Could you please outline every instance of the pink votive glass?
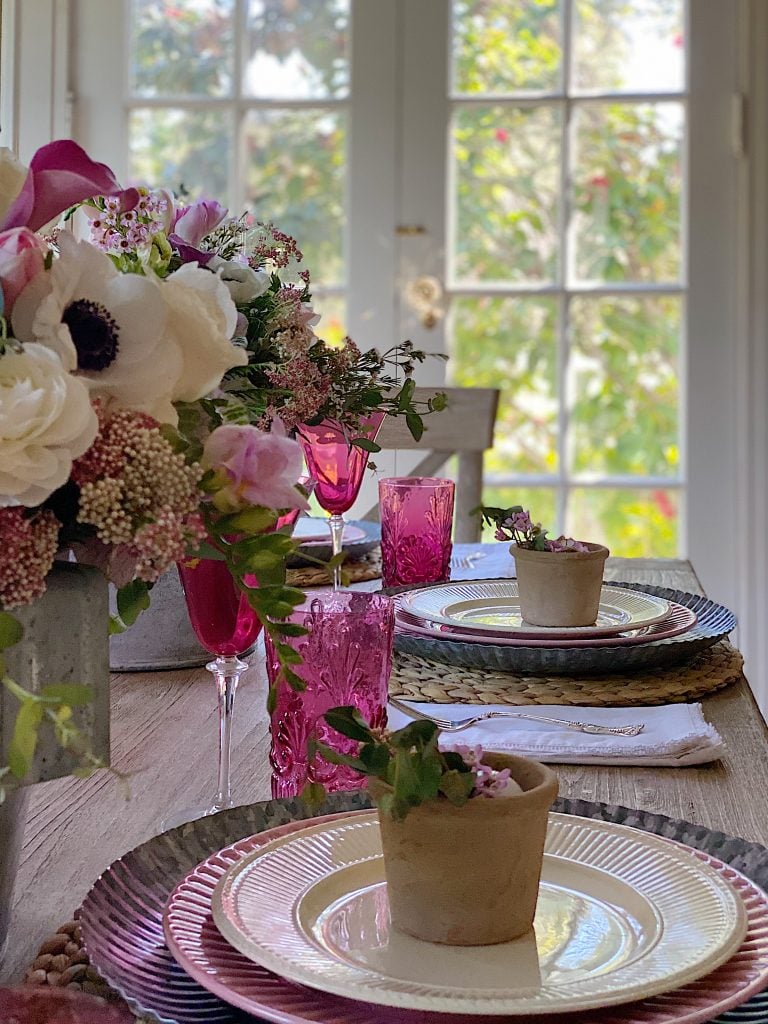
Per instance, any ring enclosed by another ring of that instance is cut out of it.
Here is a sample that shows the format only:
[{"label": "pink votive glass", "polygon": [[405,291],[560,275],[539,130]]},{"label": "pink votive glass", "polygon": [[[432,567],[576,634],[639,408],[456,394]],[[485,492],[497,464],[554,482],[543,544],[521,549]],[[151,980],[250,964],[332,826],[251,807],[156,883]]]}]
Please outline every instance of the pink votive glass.
[{"label": "pink votive glass", "polygon": [[443,582],[449,579],[455,484],[451,480],[428,477],[386,478],[379,481],[379,498],[382,537],[381,541],[384,587],[417,583]]},{"label": "pink votive glass", "polygon": [[312,596],[294,611],[288,620],[309,630],[309,634],[285,640],[302,656],[302,663],[293,667],[306,684],[306,689],[300,692],[292,689],[284,679],[278,679],[279,665],[272,642],[266,637],[266,660],[269,682],[277,687],[277,701],[270,721],[271,737],[272,795],[276,798],[298,796],[308,782],[319,782],[330,792],[362,788],[365,782],[358,773],[348,767],[332,764],[318,754],[310,765],[307,750],[310,737],[344,753],[356,754],[359,744],[330,728],[321,716],[332,707],[354,705],[371,726],[385,726],[389,676],[391,671],[394,610],[392,601],[386,595],[346,591],[325,591]]}]

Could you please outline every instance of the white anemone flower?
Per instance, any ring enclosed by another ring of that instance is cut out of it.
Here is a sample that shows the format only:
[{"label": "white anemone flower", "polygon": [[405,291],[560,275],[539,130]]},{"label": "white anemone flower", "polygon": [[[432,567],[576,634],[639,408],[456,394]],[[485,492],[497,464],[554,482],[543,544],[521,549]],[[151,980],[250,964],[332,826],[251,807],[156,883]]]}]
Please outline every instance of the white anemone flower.
[{"label": "white anemone flower", "polygon": [[23,341],[35,341],[56,351],[66,368],[77,375],[95,396],[124,408],[144,412],[163,422],[177,423],[177,416],[172,404],[177,384],[184,372],[182,350],[166,336],[167,317],[161,282],[152,278],[119,272],[108,256],[87,242],[77,241],[69,233],[62,233],[59,240],[61,254],[47,273],[38,274],[16,300],[12,320],[15,335]]}]

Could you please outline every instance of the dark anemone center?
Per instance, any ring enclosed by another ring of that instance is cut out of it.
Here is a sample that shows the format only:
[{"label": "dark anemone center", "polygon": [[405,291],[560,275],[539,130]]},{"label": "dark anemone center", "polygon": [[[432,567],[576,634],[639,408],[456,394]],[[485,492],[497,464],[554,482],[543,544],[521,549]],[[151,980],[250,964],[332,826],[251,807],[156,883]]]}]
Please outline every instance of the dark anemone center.
[{"label": "dark anemone center", "polygon": [[105,307],[95,302],[84,299],[79,299],[69,305],[64,312],[62,319],[69,329],[77,354],[77,368],[86,371],[100,371],[106,369],[116,358],[119,345],[119,328]]}]

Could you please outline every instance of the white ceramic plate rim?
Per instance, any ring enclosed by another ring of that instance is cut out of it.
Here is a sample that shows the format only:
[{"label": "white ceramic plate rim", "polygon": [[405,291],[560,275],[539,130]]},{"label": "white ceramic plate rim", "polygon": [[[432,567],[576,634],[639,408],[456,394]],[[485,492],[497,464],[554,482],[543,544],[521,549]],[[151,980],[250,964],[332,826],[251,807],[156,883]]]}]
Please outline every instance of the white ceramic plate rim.
[{"label": "white ceramic plate rim", "polygon": [[[373,971],[343,962],[318,945],[301,929],[294,909],[314,880],[303,877],[295,880],[295,893],[272,892],[272,900],[283,916],[277,937],[267,949],[268,937],[245,933],[237,912],[236,897],[242,880],[252,871],[266,873],[285,856],[301,857],[304,851],[315,854],[326,833],[368,828],[373,849],[379,850],[376,813],[300,832],[261,847],[234,866],[221,878],[212,895],[213,920],[225,939],[248,958],[292,982],[363,1002],[416,1010],[520,1016],[591,1009],[639,1000],[682,986],[715,970],[739,949],[747,929],[746,910],[737,892],[710,867],[694,860],[682,849],[675,849],[659,837],[626,826],[552,813],[545,852],[608,871],[642,892],[660,914],[664,925],[656,943],[641,955],[611,973],[574,983],[555,984],[533,993],[529,990],[482,990],[436,986],[388,978]],[[696,948],[689,929],[694,900],[698,905]],[[284,935],[300,950],[292,956],[278,947]],[[337,844],[334,871],[349,864],[337,855],[343,844]],[[307,872],[322,870],[315,858]],[[654,871],[646,870],[649,857],[653,860]],[[688,954],[680,959],[681,947]]]},{"label": "white ceramic plate rim", "polygon": [[451,632],[443,632],[443,624],[435,623],[410,611],[403,609],[397,595],[395,599],[397,632],[427,637],[431,639],[494,646],[557,648],[627,646],[634,646],[679,636],[694,630],[698,620],[695,611],[675,602],[670,602],[671,613],[669,619],[655,625],[663,625],[680,609],[684,619],[676,626],[670,626],[657,632],[650,632],[652,627],[645,627],[623,634],[595,637],[575,637],[570,639],[517,636],[497,636],[492,632],[484,633],[464,631],[458,626],[450,626]]},{"label": "white ceramic plate rim", "polygon": [[446,624],[473,633],[508,635],[535,638],[560,638],[608,636],[641,628],[662,621],[669,616],[670,606],[667,600],[639,591],[604,585],[601,591],[601,606],[609,605],[629,615],[624,621],[609,624],[572,627],[511,626],[478,624],[451,616],[448,611],[452,603],[489,598],[508,597],[512,603],[518,598],[518,580],[486,580],[455,582],[408,592],[403,595],[403,605],[411,612],[436,623]]}]

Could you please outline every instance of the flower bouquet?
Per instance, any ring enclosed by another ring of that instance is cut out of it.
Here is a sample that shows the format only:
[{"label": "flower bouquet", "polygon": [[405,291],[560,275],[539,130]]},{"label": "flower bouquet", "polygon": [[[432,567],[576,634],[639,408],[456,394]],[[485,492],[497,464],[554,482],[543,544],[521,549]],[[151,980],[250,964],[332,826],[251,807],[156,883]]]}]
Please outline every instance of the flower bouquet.
[{"label": "flower bouquet", "polygon": [[[129,625],[148,602],[148,588],[176,562],[201,554],[221,560],[281,653],[290,651],[281,641],[281,620],[304,595],[284,585],[284,558],[296,546],[289,536],[272,533],[282,510],[307,508],[306,497],[296,485],[303,467],[300,447],[283,432],[248,422],[227,422],[214,397],[228,371],[248,365],[248,351],[235,341],[239,315],[226,280],[197,263],[157,263],[155,235],[141,259],[120,258],[66,230],[38,233],[54,216],[95,195],[107,208],[136,210],[134,242],[143,237],[141,219],[157,212],[139,190],[121,190],[108,167],[92,162],[78,145],[64,141],[42,148],[26,170],[6,150],[0,157],[0,285],[2,292],[2,337],[0,341],[0,648],[8,649],[21,641],[22,629],[13,611],[40,601],[58,562],[99,567],[119,588],[117,630]],[[3,686],[22,702],[5,767],[0,767],[4,780],[23,778],[30,766],[41,722],[51,721],[61,742],[77,745],[81,739],[69,723],[70,706],[84,702],[83,688],[54,681],[34,695],[3,673]],[[301,685],[286,663],[286,678]]]},{"label": "flower bouquet", "polygon": [[529,512],[518,505],[507,508],[482,507],[478,510],[486,522],[494,526],[496,540],[513,542],[510,549],[515,559],[522,616],[527,623],[548,627],[585,626],[594,623],[598,614],[604,567],[609,551],[605,546],[561,536],[554,540],[547,539],[547,532],[539,523],[533,524]]},{"label": "flower bouquet", "polygon": [[429,720],[418,720],[395,732],[368,726],[354,707],[338,707],[323,716],[330,728],[358,744],[357,754],[342,753],[323,744],[317,747],[328,762],[345,764],[369,779],[369,789],[378,808],[392,926],[426,941],[462,945],[481,945],[510,941],[531,929],[536,907],[549,809],[558,793],[557,778],[549,768],[529,759],[466,747],[440,749],[437,724]]}]

